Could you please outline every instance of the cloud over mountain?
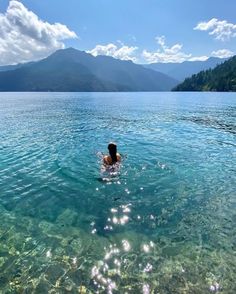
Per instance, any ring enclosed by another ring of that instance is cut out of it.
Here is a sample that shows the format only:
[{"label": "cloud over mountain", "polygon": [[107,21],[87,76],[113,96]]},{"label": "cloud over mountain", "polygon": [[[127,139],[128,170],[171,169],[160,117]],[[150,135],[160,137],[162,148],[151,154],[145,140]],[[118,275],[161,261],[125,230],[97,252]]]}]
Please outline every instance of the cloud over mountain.
[{"label": "cloud over mountain", "polygon": [[182,51],[182,49],[183,45],[178,43],[177,43],[170,47],[166,45],[166,41],[165,36],[160,36],[162,37],[156,37],[157,44],[161,47],[157,51],[151,52],[147,50],[143,50],[142,55],[145,60],[149,63],[158,63],[156,62],[165,63],[179,63],[188,60],[196,61],[197,60],[206,60],[207,56],[192,57],[192,54],[187,54]]},{"label": "cloud over mountain", "polygon": [[210,54],[214,57],[223,58],[228,58],[234,55],[234,52],[231,51],[227,49],[222,49],[220,50],[214,51]]},{"label": "cloud over mountain", "polygon": [[11,0],[5,13],[0,13],[0,65],[17,63],[40,59],[47,56],[58,49],[64,48],[63,40],[74,38],[77,38],[76,33],[68,29],[65,25],[58,23],[51,24],[42,20],[34,13],[26,8],[21,2],[15,0]]},{"label": "cloud over mountain", "polygon": [[139,48],[132,46],[130,47],[123,44],[120,44],[120,46],[118,46],[112,43],[110,43],[106,45],[96,45],[96,47],[91,50],[87,51],[89,53],[93,55],[94,56],[102,55],[109,56],[119,59],[124,60],[131,60],[134,62],[136,61],[136,57],[134,55],[135,51]]},{"label": "cloud over mountain", "polygon": [[216,18],[213,18],[207,22],[201,22],[193,29],[196,30],[205,31],[209,31],[209,35],[211,35],[215,37],[215,39],[223,41],[229,40],[231,38],[236,37],[236,24],[230,23],[225,20],[221,21]]}]

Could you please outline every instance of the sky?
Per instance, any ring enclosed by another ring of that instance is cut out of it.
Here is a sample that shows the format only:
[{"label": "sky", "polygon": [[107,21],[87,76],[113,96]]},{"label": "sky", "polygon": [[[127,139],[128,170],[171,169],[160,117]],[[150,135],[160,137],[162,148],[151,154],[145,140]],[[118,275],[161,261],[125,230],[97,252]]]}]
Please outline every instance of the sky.
[{"label": "sky", "polygon": [[137,63],[172,62],[178,62],[200,60],[205,60],[209,57],[229,57],[236,54],[236,0],[118,0],[10,0],[0,0],[0,65],[14,64],[34,60],[38,60],[46,57],[59,49],[70,47],[86,51],[94,55],[107,55],[124,60],[131,60]]}]

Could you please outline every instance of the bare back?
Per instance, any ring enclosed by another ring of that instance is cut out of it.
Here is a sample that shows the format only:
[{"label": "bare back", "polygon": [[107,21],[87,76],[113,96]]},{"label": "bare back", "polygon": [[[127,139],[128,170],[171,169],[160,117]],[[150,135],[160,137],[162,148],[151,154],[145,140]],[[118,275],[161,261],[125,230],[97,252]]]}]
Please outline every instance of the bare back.
[{"label": "bare back", "polygon": [[[115,163],[113,162],[112,159],[110,155],[106,155],[105,157],[104,155],[103,162],[107,165],[111,165]],[[116,154],[117,160],[117,162],[120,162],[121,161],[121,157],[119,153]]]}]

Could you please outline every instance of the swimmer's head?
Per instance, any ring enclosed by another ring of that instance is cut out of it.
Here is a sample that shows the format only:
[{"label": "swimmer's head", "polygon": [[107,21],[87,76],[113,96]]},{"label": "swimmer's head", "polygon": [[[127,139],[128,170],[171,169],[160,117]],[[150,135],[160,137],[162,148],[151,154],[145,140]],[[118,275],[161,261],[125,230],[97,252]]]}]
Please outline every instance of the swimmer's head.
[{"label": "swimmer's head", "polygon": [[110,142],[108,145],[108,149],[110,153],[115,153],[116,155],[117,150],[117,146],[114,142]]},{"label": "swimmer's head", "polygon": [[117,155],[116,157],[117,151],[117,146],[114,142],[110,142],[108,145],[108,147],[109,153],[111,157],[113,162],[117,162]]}]

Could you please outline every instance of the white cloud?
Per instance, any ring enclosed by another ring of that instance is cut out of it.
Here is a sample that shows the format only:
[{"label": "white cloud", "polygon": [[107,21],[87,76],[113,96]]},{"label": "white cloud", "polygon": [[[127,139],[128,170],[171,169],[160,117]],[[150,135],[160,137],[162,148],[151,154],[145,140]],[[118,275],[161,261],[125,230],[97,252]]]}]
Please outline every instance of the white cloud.
[{"label": "white cloud", "polygon": [[27,9],[20,1],[12,0],[9,3],[6,13],[0,13],[0,65],[11,64],[41,59],[47,56],[58,49],[64,48],[63,40],[74,38],[77,38],[75,32],[69,30],[65,25],[58,23],[53,24],[40,20],[37,15]]},{"label": "white cloud", "polygon": [[193,55],[184,53],[182,50],[183,45],[178,43],[173,45],[171,48],[166,45],[166,41],[164,36],[160,36],[162,37],[156,37],[156,41],[160,47],[161,48],[154,52],[146,51],[148,50],[143,50],[142,56],[143,56],[145,60],[149,63],[153,63],[157,62],[166,63],[176,62],[179,63],[189,59]]},{"label": "white cloud", "polygon": [[227,49],[220,49],[222,50],[214,51],[211,53],[211,56],[215,57],[224,58],[228,58],[234,55],[234,52],[231,51]]},{"label": "white cloud", "polygon": [[116,45],[112,43],[105,45],[95,45],[97,46],[93,49],[87,52],[95,56],[102,55],[110,56],[118,59],[125,60],[132,60],[134,63],[136,60],[136,58],[134,54],[138,47],[134,47],[132,46],[130,47],[125,45],[120,41],[118,41],[119,45],[119,46]]},{"label": "white cloud", "polygon": [[188,61],[205,61],[210,57],[203,55],[205,56],[201,56],[193,57],[189,58]]},{"label": "white cloud", "polygon": [[209,35],[211,35],[215,37],[215,39],[223,41],[229,40],[231,38],[236,37],[236,24],[234,24],[230,23],[225,20],[221,21],[215,18],[214,18],[206,22],[201,22],[193,29],[196,30],[205,31],[209,31]]}]

